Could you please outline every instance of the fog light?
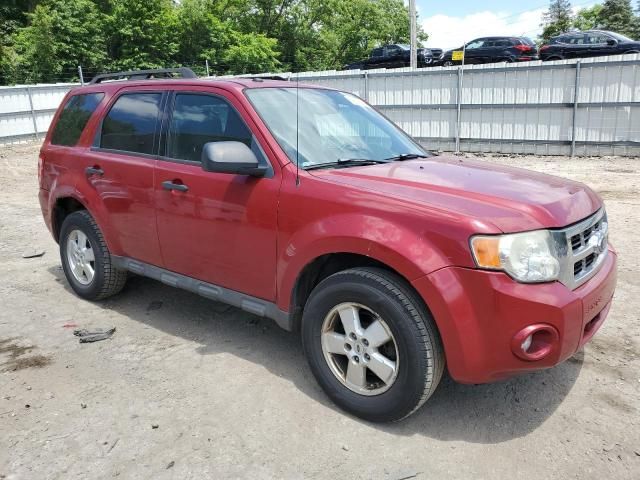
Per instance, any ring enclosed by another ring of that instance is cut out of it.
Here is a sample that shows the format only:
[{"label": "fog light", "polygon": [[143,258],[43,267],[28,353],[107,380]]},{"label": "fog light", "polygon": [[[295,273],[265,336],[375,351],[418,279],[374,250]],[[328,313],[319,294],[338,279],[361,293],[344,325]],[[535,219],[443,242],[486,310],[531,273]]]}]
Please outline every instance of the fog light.
[{"label": "fog light", "polygon": [[525,327],[521,330],[512,338],[511,345],[512,351],[515,355],[523,360],[530,361],[539,361],[546,357],[557,348],[559,341],[559,335],[556,329],[550,325],[544,324],[536,324]]}]

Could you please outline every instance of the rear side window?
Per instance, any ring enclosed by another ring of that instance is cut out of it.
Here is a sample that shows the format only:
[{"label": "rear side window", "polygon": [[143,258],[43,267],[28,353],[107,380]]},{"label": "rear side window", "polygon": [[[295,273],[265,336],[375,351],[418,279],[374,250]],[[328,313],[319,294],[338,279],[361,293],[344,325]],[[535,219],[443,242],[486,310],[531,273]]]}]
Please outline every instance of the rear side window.
[{"label": "rear side window", "polygon": [[156,127],[159,116],[162,93],[132,93],[120,96],[116,101],[103,121],[100,142],[101,148],[144,154],[153,154]]},{"label": "rear side window", "polygon": [[87,94],[75,95],[69,98],[62,111],[58,119],[51,138],[51,143],[56,145],[71,146],[76,145],[91,116],[104,97],[104,93],[91,93]]},{"label": "rear side window", "polygon": [[205,143],[223,141],[241,141],[251,148],[252,144],[252,133],[236,111],[224,100],[216,96],[188,93],[176,95],[168,135],[167,156],[175,159],[201,162],[202,149]]}]

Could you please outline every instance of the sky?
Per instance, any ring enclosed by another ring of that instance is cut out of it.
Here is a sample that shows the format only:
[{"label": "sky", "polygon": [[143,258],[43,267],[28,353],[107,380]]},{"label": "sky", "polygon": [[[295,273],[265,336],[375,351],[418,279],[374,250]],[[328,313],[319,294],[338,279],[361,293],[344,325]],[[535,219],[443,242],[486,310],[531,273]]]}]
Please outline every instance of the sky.
[{"label": "sky", "polygon": [[[446,1],[424,0],[417,0],[417,7],[420,23],[430,37],[426,43],[426,47],[457,48],[466,42],[482,36],[499,35],[530,36],[534,40],[541,31],[540,25],[542,14],[547,8],[550,0],[530,0],[526,2],[515,2],[511,0],[450,0]],[[592,0],[573,0],[574,10],[591,6],[599,2]]]}]

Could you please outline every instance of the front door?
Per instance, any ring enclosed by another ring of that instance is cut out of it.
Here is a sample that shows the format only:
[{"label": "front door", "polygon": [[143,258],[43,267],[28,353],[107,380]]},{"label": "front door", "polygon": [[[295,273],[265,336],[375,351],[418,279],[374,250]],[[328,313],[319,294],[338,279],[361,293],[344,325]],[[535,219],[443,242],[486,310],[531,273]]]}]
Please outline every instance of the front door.
[{"label": "front door", "polygon": [[464,60],[465,64],[477,64],[484,63],[486,56],[488,50],[484,47],[486,39],[478,39],[470,43],[466,46],[464,56]]},{"label": "front door", "polygon": [[163,130],[162,155],[156,164],[155,183],[155,197],[157,226],[165,269],[270,301],[275,300],[277,201],[279,189],[279,171],[272,168],[267,176],[260,178],[241,175],[206,172],[200,166],[201,153],[205,143],[220,141],[240,141],[251,147],[261,163],[271,166],[263,150],[240,113],[242,107],[222,91],[212,94],[210,88],[205,91],[176,90],[170,100],[168,116]]}]

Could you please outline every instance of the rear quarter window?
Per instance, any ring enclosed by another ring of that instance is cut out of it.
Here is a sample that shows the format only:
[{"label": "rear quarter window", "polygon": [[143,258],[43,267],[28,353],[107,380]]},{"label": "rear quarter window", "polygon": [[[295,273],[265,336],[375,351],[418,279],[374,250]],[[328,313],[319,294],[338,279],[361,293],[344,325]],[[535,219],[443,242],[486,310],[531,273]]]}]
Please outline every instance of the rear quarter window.
[{"label": "rear quarter window", "polygon": [[55,145],[70,146],[76,145],[91,116],[104,97],[104,93],[90,93],[86,94],[75,95],[69,98],[62,111],[57,121],[52,134],[51,143]]}]

